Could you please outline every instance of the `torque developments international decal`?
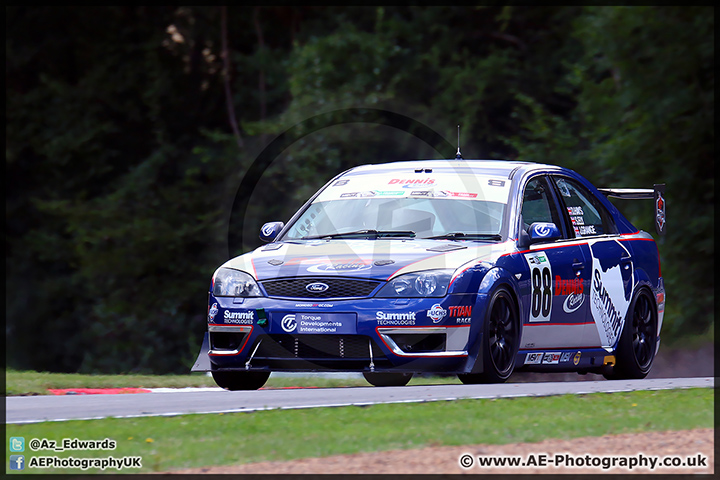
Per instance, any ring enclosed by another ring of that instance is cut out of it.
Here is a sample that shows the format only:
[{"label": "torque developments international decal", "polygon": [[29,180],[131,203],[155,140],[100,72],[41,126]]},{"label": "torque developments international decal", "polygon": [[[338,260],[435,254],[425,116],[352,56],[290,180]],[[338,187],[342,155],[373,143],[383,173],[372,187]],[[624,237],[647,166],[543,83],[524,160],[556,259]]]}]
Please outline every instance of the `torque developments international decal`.
[{"label": "torque developments international decal", "polygon": [[356,334],[356,318],[355,314],[338,314],[316,313],[297,313],[295,316],[298,323],[297,330],[297,334]]},{"label": "torque developments international decal", "polygon": [[218,312],[218,307],[217,303],[213,303],[213,305],[209,308],[207,317],[209,323],[213,321]]},{"label": "torque developments international decal", "polygon": [[447,315],[447,311],[439,304],[434,304],[431,308],[427,313],[427,316],[432,319],[433,323],[438,323]]},{"label": "torque developments international decal", "polygon": [[291,333],[296,330],[297,326],[296,316],[293,314],[289,314],[284,316],[281,322],[281,326],[284,331]]},{"label": "torque developments international decal", "polygon": [[[620,264],[616,264],[604,271],[599,260],[598,244],[590,244],[590,248],[593,260],[593,265],[590,296],[591,313],[596,325],[603,346],[609,347],[614,346],[620,334],[629,305],[632,292],[627,293]],[[630,254],[620,242],[606,242],[610,248],[615,244],[619,245],[626,255]],[[630,269],[627,273],[630,280],[634,277]],[[614,257],[620,259],[621,254]]]}]

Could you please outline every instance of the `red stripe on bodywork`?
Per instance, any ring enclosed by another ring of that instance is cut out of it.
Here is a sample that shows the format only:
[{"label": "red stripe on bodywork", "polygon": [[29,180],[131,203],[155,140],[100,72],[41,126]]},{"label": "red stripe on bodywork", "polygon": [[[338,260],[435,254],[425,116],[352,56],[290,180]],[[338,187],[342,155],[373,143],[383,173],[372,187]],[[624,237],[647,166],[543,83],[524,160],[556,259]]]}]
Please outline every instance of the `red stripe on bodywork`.
[{"label": "red stripe on bodywork", "polygon": [[[614,239],[616,238],[598,239],[594,237],[592,238],[576,239],[576,242],[573,241],[557,245],[546,246],[535,250],[528,249],[522,251],[512,252],[501,255],[501,257],[504,256],[513,255],[538,251],[543,250],[557,248],[561,248],[566,246],[587,245],[589,241],[594,240],[599,240],[612,241],[610,240],[627,241],[641,240],[648,241],[654,241],[653,239],[641,238],[622,238]],[[641,232],[638,231],[634,233],[627,233],[617,235],[620,237],[625,237],[635,235]]]}]

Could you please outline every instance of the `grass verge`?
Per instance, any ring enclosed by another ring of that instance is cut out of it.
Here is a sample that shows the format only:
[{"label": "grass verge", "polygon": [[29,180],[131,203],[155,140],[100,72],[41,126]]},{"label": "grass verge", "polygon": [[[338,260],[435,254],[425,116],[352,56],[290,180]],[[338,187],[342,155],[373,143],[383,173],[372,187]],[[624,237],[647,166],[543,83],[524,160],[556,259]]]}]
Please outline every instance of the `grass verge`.
[{"label": "grass verge", "polygon": [[48,456],[83,458],[142,456],[142,469],[123,470],[124,473],[159,472],[214,465],[227,465],[266,461],[280,461],[300,458],[446,445],[499,444],[540,441],[546,438],[570,439],[586,436],[713,427],[713,388],[527,398],[468,400],[419,404],[385,405],[244,413],[75,421],[6,426],[6,436],[24,437],[27,444],[34,438],[59,441],[63,439],[100,440],[107,438],[117,441],[116,449],[109,451],[80,451],[62,452],[25,450],[26,473],[78,473],[79,470],[29,468],[33,457]]}]

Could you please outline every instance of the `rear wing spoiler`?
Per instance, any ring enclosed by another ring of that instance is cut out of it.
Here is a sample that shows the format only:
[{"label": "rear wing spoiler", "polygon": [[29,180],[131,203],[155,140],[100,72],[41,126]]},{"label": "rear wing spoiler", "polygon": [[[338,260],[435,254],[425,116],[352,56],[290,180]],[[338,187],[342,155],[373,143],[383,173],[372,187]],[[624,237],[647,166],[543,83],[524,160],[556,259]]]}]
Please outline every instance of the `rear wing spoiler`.
[{"label": "rear wing spoiler", "polygon": [[665,184],[655,184],[653,189],[598,188],[599,191],[607,197],[629,200],[648,199],[653,199],[655,204],[655,224],[656,230],[659,235],[665,235],[666,231],[666,213],[665,188]]}]

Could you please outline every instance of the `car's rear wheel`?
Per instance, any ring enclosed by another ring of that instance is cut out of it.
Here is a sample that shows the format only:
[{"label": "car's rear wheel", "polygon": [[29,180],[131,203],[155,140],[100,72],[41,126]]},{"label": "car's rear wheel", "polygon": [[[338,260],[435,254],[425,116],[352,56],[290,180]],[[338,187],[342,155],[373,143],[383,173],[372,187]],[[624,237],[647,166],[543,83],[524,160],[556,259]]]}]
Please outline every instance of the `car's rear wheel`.
[{"label": "car's rear wheel", "polygon": [[506,288],[502,287],[494,292],[488,305],[484,326],[483,343],[483,373],[458,374],[459,379],[466,384],[491,383],[501,383],[507,380],[513,372],[515,361],[519,346],[519,320],[517,307],[511,294]]},{"label": "car's rear wheel", "polygon": [[364,377],[371,385],[380,387],[381,386],[404,386],[409,382],[413,375],[412,373],[399,373],[377,372],[363,372]]},{"label": "car's rear wheel", "polygon": [[224,389],[232,391],[245,390],[256,390],[262,387],[270,376],[270,372],[244,372],[240,371],[236,372],[232,371],[227,372],[221,371],[213,371],[212,375],[217,385]]},{"label": "car's rear wheel", "polygon": [[646,377],[650,370],[655,356],[657,336],[657,311],[650,292],[643,287],[636,295],[628,311],[617,349],[615,353],[616,362],[611,372],[604,373],[605,378],[610,380],[621,379],[641,379]]}]

